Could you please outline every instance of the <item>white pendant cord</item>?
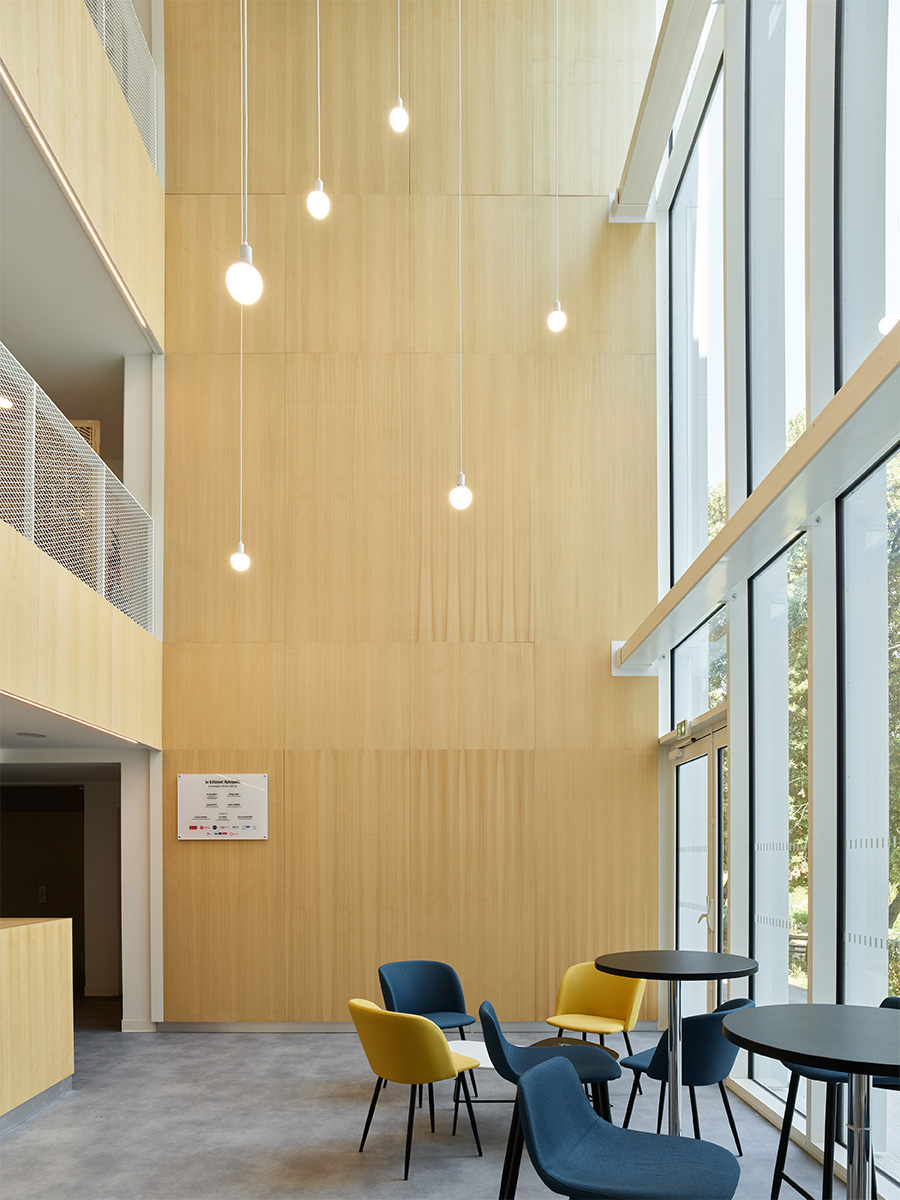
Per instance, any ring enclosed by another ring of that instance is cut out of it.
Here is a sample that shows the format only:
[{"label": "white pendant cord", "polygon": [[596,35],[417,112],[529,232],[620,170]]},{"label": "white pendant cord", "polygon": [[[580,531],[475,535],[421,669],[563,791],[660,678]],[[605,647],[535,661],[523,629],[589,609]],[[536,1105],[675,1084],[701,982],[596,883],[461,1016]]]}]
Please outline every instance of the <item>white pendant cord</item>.
[{"label": "white pendant cord", "polygon": [[555,182],[556,198],[555,205],[556,213],[555,217],[556,231],[556,300],[559,304],[559,0],[556,0],[555,12],[556,18],[555,47],[555,124],[556,128],[555,145],[555,156],[556,160],[555,173]]},{"label": "white pendant cord", "polygon": [[397,56],[398,78],[398,89],[397,94],[399,98],[402,95],[401,86],[401,55],[400,32],[400,0],[397,0]]},{"label": "white pendant cord", "polygon": [[239,544],[243,547],[242,521],[243,517],[243,310],[244,306],[240,305],[240,340],[239,363]]},{"label": "white pendant cord", "polygon": [[458,204],[458,323],[459,345],[459,439],[460,475],[463,471],[462,460],[462,377],[463,370],[462,349],[462,176],[462,51],[461,28],[461,0],[458,0],[458,187],[459,191]]},{"label": "white pendant cord", "polygon": [[241,107],[242,113],[241,138],[241,243],[248,243],[248,224],[247,203],[248,187],[248,91],[247,52],[247,0],[241,0]]},{"label": "white pendant cord", "polygon": [[317,56],[317,173],[317,179],[322,179],[321,166],[321,117],[320,84],[320,9],[319,0],[316,0],[316,34]]}]

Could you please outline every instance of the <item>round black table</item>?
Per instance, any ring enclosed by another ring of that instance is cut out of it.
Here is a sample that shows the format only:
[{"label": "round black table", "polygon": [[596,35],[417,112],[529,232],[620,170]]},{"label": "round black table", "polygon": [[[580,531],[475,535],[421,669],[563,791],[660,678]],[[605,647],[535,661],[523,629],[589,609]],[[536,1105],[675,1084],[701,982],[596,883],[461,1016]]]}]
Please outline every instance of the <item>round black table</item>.
[{"label": "round black table", "polygon": [[670,1135],[680,1136],[682,1121],[681,1072],[681,982],[686,981],[704,981],[743,977],[754,973],[759,969],[756,960],[738,955],[705,951],[677,950],[638,950],[601,955],[595,959],[596,969],[626,977],[666,980],[668,984],[668,1128]]},{"label": "round black table", "polygon": [[871,1075],[900,1078],[900,1010],[860,1006],[800,1003],[765,1006],[737,1011],[726,1016],[723,1022],[724,1035],[735,1044],[774,1059],[848,1073],[848,1137],[847,1200],[872,1200],[870,1122]]}]

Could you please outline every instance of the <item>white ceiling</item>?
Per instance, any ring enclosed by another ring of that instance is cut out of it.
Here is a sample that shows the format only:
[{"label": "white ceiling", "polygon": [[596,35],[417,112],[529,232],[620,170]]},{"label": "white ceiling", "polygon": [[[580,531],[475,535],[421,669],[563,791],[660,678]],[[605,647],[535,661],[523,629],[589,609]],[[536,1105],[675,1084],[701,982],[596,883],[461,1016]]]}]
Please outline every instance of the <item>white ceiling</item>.
[{"label": "white ceiling", "polygon": [[148,343],[6,93],[0,88],[0,339],[68,418],[100,419],[102,457],[115,463],[122,459],[123,355],[151,353]]},{"label": "white ceiling", "polygon": [[88,750],[95,749],[107,751],[127,749],[135,744],[127,740],[33,705],[16,697],[0,693],[0,750],[35,751],[64,750]]}]

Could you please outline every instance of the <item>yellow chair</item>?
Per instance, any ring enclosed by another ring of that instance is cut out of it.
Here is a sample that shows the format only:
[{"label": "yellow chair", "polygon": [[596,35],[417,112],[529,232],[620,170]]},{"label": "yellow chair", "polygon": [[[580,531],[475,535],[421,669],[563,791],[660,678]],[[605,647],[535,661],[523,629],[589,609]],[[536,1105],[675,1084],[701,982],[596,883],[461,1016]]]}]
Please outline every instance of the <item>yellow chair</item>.
[{"label": "yellow chair", "polygon": [[557,1028],[561,1038],[567,1029],[582,1033],[584,1039],[590,1033],[599,1035],[600,1043],[604,1045],[604,1035],[612,1033],[623,1033],[629,1055],[633,1052],[628,1034],[636,1023],[646,984],[646,980],[615,976],[599,971],[593,961],[575,964],[565,972],[559,987],[554,1016],[547,1018],[547,1023]]},{"label": "yellow chair", "polygon": [[454,1133],[458,1106],[458,1085],[461,1085],[479,1157],[482,1150],[469,1092],[464,1073],[480,1065],[478,1060],[452,1052],[445,1037],[436,1024],[423,1016],[385,1011],[366,999],[351,999],[348,1006],[368,1062],[377,1078],[359,1149],[363,1150],[378,1098],[385,1081],[411,1085],[405,1156],[404,1181],[408,1178],[417,1088],[428,1083],[431,1129],[434,1133],[434,1106],[433,1083],[445,1079],[456,1079],[454,1114]]}]

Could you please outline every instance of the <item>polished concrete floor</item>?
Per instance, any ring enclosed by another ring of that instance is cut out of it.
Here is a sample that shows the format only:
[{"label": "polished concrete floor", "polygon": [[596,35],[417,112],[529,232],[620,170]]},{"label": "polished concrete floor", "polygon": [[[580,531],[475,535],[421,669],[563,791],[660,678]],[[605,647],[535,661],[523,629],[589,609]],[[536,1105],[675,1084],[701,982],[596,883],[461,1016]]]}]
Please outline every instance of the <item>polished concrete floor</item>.
[{"label": "polished concrete floor", "polygon": [[[9,1131],[0,1142],[0,1194],[4,1200],[264,1200],[289,1197],[462,1198],[492,1200],[497,1195],[511,1108],[504,1102],[475,1107],[485,1155],[477,1158],[467,1121],[451,1138],[451,1084],[436,1084],[437,1133],[429,1133],[427,1110],[418,1113],[409,1182],[402,1179],[408,1089],[391,1086],[382,1093],[364,1154],[356,1152],[374,1082],[355,1034],[121,1034],[115,1030],[115,1007],[96,1003],[81,1009],[76,1036],[76,1071],[73,1091],[36,1116]],[[767,1200],[778,1133],[748,1106],[732,1100],[745,1154],[741,1161],[740,1200]],[[717,1088],[698,1091],[703,1137],[734,1149]],[[794,1146],[789,1158],[791,1173],[815,1196],[821,1193],[821,1168]],[[655,1130],[657,1086],[651,1083],[637,1102],[632,1127]],[[524,1157],[517,1192],[522,1199],[551,1196]],[[489,1070],[477,1073],[481,1098],[510,1098],[512,1088]],[[614,1121],[620,1125],[630,1089],[630,1074],[611,1086]],[[657,1035],[633,1034],[635,1051],[651,1044]],[[536,1034],[519,1033],[512,1038],[526,1045]],[[843,1187],[835,1183],[835,1200],[843,1197]],[[797,1194],[784,1186],[784,1200]]]}]

